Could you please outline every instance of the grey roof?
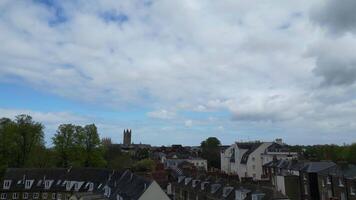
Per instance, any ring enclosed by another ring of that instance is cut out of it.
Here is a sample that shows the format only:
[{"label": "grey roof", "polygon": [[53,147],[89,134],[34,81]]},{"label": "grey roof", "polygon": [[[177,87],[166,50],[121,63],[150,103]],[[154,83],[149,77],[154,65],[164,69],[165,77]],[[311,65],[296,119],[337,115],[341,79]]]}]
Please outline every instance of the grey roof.
[{"label": "grey roof", "polygon": [[300,170],[310,173],[316,173],[321,171],[327,169],[336,165],[334,162],[328,161],[322,161],[320,162],[307,162],[303,168]]},{"label": "grey roof", "polygon": [[[79,189],[76,193],[82,196],[86,196],[87,198],[94,197],[100,199],[102,199],[104,192],[104,188],[107,187],[111,189],[111,194],[106,198],[115,199],[118,193],[125,200],[134,200],[139,198],[150,185],[152,182],[134,174],[128,170],[124,171],[117,171],[105,169],[89,168],[72,168],[64,169],[66,168],[42,169],[30,169],[8,168],[4,176],[4,180],[11,180],[11,186],[8,191],[25,191],[25,180],[33,180],[32,187],[27,190],[34,191],[66,191],[66,183],[74,181],[76,183],[82,183]],[[53,181],[51,186],[49,189],[45,189],[45,180]],[[88,184],[93,184],[93,188],[92,195],[88,196],[89,190]],[[72,187],[70,192],[75,192]],[[4,189],[1,186],[0,191]]]},{"label": "grey roof", "polygon": [[356,165],[350,164],[339,164],[332,167],[326,169],[320,172],[320,174],[328,175],[341,176],[346,177],[344,178],[356,179]]},{"label": "grey roof", "polygon": [[243,149],[247,149],[247,150],[243,155],[241,160],[241,164],[246,164],[248,160],[249,155],[257,149],[262,143],[258,142],[244,142],[240,143],[236,143],[238,147],[238,148]]}]

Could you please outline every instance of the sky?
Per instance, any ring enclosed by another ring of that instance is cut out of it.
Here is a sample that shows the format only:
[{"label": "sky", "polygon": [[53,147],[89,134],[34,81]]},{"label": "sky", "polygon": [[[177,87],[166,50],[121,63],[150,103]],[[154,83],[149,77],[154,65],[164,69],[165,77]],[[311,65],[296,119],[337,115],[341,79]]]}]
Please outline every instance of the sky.
[{"label": "sky", "polygon": [[235,141],[259,140],[270,141],[280,137],[288,144],[340,144],[356,142],[356,27],[356,0],[288,0],[226,0],[222,1],[204,0],[92,0],[0,0],[0,117],[14,118],[17,114],[28,114],[45,125],[45,139],[48,146],[59,124],[70,123],[82,125],[96,123],[101,137],[110,137],[113,142],[121,143],[123,130],[127,128],[132,129],[134,143],[146,143],[154,145],[168,145],[172,144],[199,145],[202,140],[212,136],[217,137],[224,144],[231,144]]}]

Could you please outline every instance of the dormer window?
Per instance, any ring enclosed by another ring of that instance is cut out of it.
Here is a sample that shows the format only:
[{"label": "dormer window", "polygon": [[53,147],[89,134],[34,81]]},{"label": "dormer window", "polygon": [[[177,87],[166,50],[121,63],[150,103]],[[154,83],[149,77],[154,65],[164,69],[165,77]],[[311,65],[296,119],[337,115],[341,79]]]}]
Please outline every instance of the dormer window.
[{"label": "dormer window", "polygon": [[3,189],[10,189],[11,183],[13,181],[9,180],[4,180]]},{"label": "dormer window", "polygon": [[106,186],[104,190],[104,196],[109,197],[110,197],[111,192],[111,188],[107,186]]},{"label": "dormer window", "polygon": [[329,175],[327,178],[327,184],[331,184],[331,179]]},{"label": "dormer window", "polygon": [[89,183],[89,187],[88,191],[90,192],[93,191],[94,185],[93,183]]},{"label": "dormer window", "polygon": [[350,194],[354,196],[356,193],[355,188],[356,187],[351,185],[350,188]]},{"label": "dormer window", "polygon": [[33,180],[26,180],[25,183],[25,189],[30,189],[32,184]]},{"label": "dormer window", "polygon": [[45,183],[45,189],[50,189],[51,183],[51,181],[50,180],[46,180]]},{"label": "dormer window", "polygon": [[339,178],[339,187],[343,187],[344,186],[341,178]]},{"label": "dormer window", "polygon": [[80,189],[79,184],[80,183],[75,183],[74,186],[75,191],[78,191]]}]

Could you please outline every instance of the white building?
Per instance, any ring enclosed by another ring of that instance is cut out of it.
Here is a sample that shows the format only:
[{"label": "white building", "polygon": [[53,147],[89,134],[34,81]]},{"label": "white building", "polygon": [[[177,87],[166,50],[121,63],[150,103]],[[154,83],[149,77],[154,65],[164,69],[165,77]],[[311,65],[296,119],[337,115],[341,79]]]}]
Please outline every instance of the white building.
[{"label": "white building", "polygon": [[274,142],[237,142],[233,144],[228,148],[221,152],[221,170],[226,173],[231,174],[237,174],[240,178],[245,177],[252,177],[253,179],[260,180],[262,179],[262,165],[271,161],[274,159],[295,159],[299,155],[295,152],[290,152],[285,144],[283,144],[281,139],[278,139]]}]

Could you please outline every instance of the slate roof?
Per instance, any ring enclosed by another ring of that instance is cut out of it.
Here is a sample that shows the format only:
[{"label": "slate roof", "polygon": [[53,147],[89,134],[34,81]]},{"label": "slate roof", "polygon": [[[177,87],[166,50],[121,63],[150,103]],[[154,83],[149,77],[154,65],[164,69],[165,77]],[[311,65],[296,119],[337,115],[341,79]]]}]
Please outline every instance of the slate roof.
[{"label": "slate roof", "polygon": [[260,142],[246,142],[238,143],[237,141],[236,145],[237,143],[238,148],[242,149],[246,149],[248,150],[244,153],[240,162],[242,164],[246,164],[248,160],[249,155],[257,149],[262,143]]},{"label": "slate roof", "polygon": [[[91,168],[57,168],[49,169],[51,168],[44,169],[8,168],[5,174],[3,180],[10,180],[12,181],[9,189],[6,189],[6,191],[63,191],[67,191],[66,183],[73,185],[74,183],[79,185],[79,190],[73,190],[76,189],[72,186],[69,191],[73,192],[88,199],[95,198],[102,199],[104,192],[104,188],[110,188],[111,192],[109,196],[105,199],[116,199],[116,195],[119,194],[125,200],[136,200],[142,195],[152,182],[134,174],[128,170],[124,171],[117,171],[105,169]],[[32,188],[27,189],[25,187],[26,180],[33,180]],[[49,189],[45,189],[45,180],[53,182]],[[93,191],[89,192],[88,184],[93,184]],[[3,184],[0,184],[0,191],[5,191],[3,188]]]},{"label": "slate roof", "polygon": [[307,161],[287,160],[274,160],[272,161],[267,163],[262,166],[267,167],[274,167],[282,169],[292,170],[308,172],[309,173],[313,173],[322,172],[323,170],[330,169],[336,166],[335,162],[327,161],[313,162]]},{"label": "slate roof", "polygon": [[356,179],[356,165],[350,164],[339,164],[324,170],[320,172],[321,174],[326,175],[342,176],[346,178],[352,179]]},{"label": "slate roof", "polygon": [[300,170],[310,173],[316,173],[321,171],[327,169],[336,165],[334,162],[328,161],[322,161],[320,162],[307,162],[303,168]]}]

